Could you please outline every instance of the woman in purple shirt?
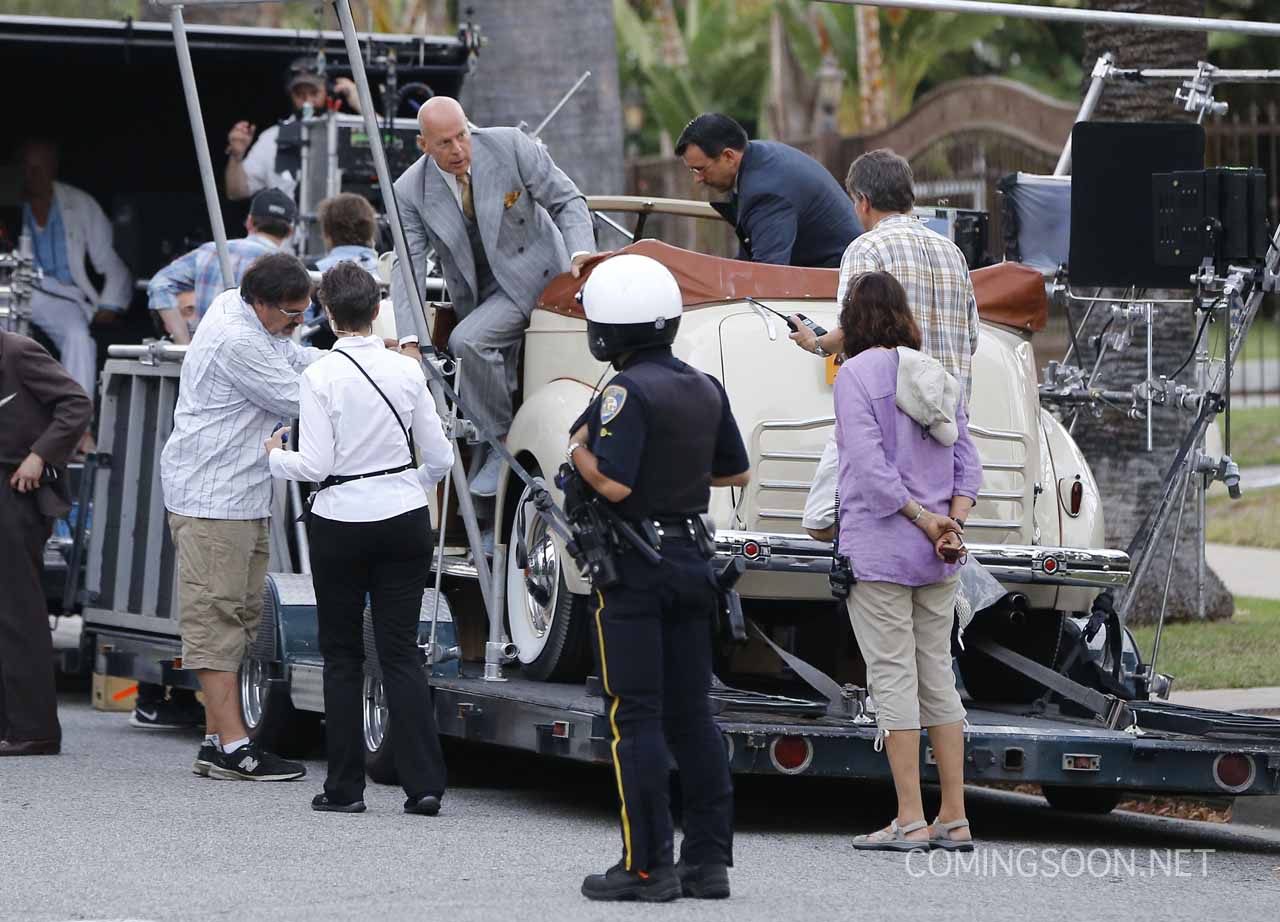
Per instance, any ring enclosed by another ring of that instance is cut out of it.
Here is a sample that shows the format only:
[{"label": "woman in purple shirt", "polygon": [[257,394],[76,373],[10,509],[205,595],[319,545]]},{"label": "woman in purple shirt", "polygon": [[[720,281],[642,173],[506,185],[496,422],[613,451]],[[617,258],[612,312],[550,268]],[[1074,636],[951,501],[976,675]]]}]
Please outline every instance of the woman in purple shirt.
[{"label": "woman in purple shirt", "polygon": [[[897,817],[883,830],[855,838],[854,847],[880,850],[973,849],[963,804],[963,708],[954,681],[950,643],[956,593],[963,526],[981,484],[981,463],[968,433],[961,388],[937,361],[919,352],[922,337],[900,283],[886,272],[860,274],[847,291],[840,318],[847,357],[835,381],[836,438],[839,457],[839,548],[850,560],[856,580],[848,600],[850,620],[868,670],[868,682],[876,703],[881,742],[886,746],[898,799]],[[942,784],[942,804],[936,821],[927,827],[919,789],[920,727],[927,727]]]}]

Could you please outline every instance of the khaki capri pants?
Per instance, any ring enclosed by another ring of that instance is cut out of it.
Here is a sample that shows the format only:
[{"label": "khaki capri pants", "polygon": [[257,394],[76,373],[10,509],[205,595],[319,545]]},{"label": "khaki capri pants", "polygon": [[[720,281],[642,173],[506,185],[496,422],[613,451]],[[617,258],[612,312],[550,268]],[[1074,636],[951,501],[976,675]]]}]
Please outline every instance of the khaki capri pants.
[{"label": "khaki capri pants", "polygon": [[263,611],[263,593],[270,555],[269,519],[243,520],[224,520],[187,517],[172,512],[167,516],[176,551],[179,624],[184,669],[237,672],[248,646],[254,641]]},{"label": "khaki capri pants", "polygon": [[852,587],[847,603],[851,624],[867,667],[869,689],[875,700],[878,726],[883,731],[914,730],[962,721],[966,714],[955,685],[950,643],[954,614],[954,604],[959,575],[940,582],[916,588],[888,582],[859,581]]}]

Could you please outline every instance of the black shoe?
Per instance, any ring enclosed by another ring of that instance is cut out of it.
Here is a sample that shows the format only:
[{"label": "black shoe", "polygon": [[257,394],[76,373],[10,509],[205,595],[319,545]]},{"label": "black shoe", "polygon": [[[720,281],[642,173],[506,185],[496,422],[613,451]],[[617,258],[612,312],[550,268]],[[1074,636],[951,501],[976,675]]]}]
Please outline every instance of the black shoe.
[{"label": "black shoe", "polygon": [[321,793],[314,797],[311,803],[312,810],[322,812],[361,813],[366,811],[366,806],[362,799],[346,803],[339,803],[335,801],[331,801],[327,794]]},{"label": "black shoe", "polygon": [[203,777],[208,777],[213,766],[220,760],[221,754],[220,748],[205,740],[201,745],[193,765],[193,772]]},{"label": "black shoe", "polygon": [[681,882],[673,866],[667,865],[654,868],[649,871],[626,871],[621,862],[602,874],[591,875],[585,878],[581,887],[582,894],[589,899],[599,901],[624,901],[665,902],[679,898],[682,894]]},{"label": "black shoe", "polygon": [[301,763],[286,760],[262,749],[255,743],[250,742],[230,753],[222,753],[210,768],[210,777],[225,780],[271,781],[291,781],[305,777],[306,769]]},{"label": "black shoe", "polygon": [[726,899],[731,895],[727,867],[723,864],[691,864],[681,860],[676,866],[676,872],[680,881],[684,896],[699,899]]},{"label": "black shoe", "polygon": [[404,804],[404,813],[409,814],[414,814],[430,816],[434,816],[438,814],[441,808],[441,799],[437,796],[428,794],[420,797],[413,797],[407,798]]},{"label": "black shoe", "polygon": [[187,729],[203,726],[204,720],[203,708],[192,699],[188,701],[167,699],[161,699],[157,701],[137,704],[128,722],[135,728],[168,730]]}]

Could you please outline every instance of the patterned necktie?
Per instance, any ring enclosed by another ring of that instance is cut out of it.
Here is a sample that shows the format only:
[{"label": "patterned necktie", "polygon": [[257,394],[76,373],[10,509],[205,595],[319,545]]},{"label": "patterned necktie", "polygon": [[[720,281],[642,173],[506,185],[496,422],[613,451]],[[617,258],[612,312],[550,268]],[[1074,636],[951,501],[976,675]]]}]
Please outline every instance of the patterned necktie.
[{"label": "patterned necktie", "polygon": [[462,210],[467,220],[474,223],[476,218],[470,173],[468,172],[458,176],[457,181],[459,185],[461,193],[461,204]]}]

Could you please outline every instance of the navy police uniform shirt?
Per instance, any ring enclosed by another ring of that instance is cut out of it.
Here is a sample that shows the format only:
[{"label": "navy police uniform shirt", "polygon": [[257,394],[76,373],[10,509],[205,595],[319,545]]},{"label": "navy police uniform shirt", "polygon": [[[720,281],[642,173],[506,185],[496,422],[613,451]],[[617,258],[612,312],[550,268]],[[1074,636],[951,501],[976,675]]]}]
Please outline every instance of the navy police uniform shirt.
[{"label": "navy police uniform shirt", "polygon": [[674,517],[704,513],[709,506],[711,478],[736,475],[749,469],[748,456],[727,396],[720,382],[674,357],[668,346],[637,351],[572,426],[571,433],[587,424],[589,449],[596,455],[601,474],[632,489],[632,493],[614,508],[627,519]]}]

